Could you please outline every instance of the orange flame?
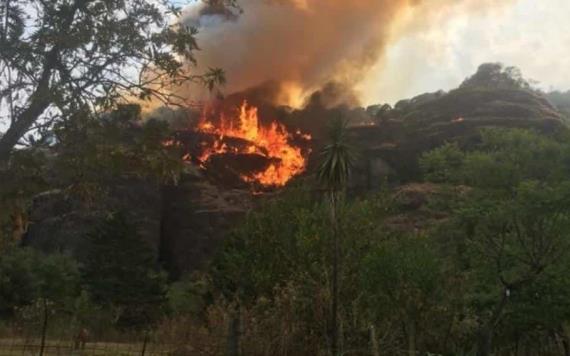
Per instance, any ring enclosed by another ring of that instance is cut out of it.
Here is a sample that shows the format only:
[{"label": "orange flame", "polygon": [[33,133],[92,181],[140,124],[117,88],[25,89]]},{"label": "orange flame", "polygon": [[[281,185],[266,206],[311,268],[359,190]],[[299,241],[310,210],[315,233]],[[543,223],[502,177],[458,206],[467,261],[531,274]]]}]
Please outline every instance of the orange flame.
[{"label": "orange flame", "polygon": [[[204,149],[199,159],[203,164],[212,156],[217,154],[232,153],[257,154],[266,157],[272,161],[264,171],[250,175],[242,175],[242,179],[247,182],[256,182],[265,186],[284,186],[290,179],[306,170],[306,160],[302,152],[301,148],[293,146],[290,142],[291,136],[283,125],[273,122],[268,128],[260,125],[257,108],[244,101],[239,110],[239,121],[237,127],[234,127],[234,120],[229,120],[222,115],[218,126],[204,118],[198,126],[198,131],[217,136],[216,140],[213,145]],[[244,147],[230,147],[222,141],[225,137],[238,138],[252,143]],[[310,135],[297,134],[304,140],[311,140]]]}]

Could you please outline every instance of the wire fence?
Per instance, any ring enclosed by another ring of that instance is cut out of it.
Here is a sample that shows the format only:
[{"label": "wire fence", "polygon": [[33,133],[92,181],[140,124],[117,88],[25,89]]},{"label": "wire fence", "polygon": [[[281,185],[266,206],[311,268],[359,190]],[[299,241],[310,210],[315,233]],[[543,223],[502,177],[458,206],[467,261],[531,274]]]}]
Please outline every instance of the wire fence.
[{"label": "wire fence", "polygon": [[79,338],[77,334],[71,335],[67,332],[62,332],[60,337],[51,333],[42,343],[41,334],[34,333],[29,335],[15,333],[7,334],[0,334],[0,356],[39,356],[67,356],[78,355],[85,356],[89,355],[98,356],[145,356],[158,355],[185,356],[207,356],[222,355],[227,348],[225,334],[215,337],[210,334],[190,335],[175,343],[164,342],[159,336],[146,333],[131,334],[118,337],[104,338],[89,335]]},{"label": "wire fence", "polygon": [[7,339],[0,339],[0,356],[30,355],[42,355],[46,356],[65,355],[90,355],[131,356],[170,355],[174,356],[207,355],[219,355],[221,350],[206,352],[202,349],[192,347],[192,343],[184,344],[166,344],[154,342],[135,341],[131,342],[87,341],[84,345],[77,347],[73,341],[65,340],[56,340],[52,339],[46,340],[44,347],[41,346],[41,339],[21,339],[15,338]]}]

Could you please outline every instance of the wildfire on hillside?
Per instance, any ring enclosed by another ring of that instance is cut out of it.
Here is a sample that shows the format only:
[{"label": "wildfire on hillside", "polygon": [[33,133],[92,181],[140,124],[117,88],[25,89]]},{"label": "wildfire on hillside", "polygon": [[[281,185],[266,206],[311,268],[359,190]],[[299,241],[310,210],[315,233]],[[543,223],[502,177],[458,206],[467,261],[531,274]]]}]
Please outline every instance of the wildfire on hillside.
[{"label": "wildfire on hillside", "polygon": [[209,162],[219,157],[229,156],[235,166],[241,166],[240,158],[245,166],[247,160],[251,161],[255,159],[262,162],[256,169],[244,169],[239,175],[242,181],[267,187],[278,187],[286,185],[292,178],[300,174],[307,168],[307,153],[295,143],[299,141],[310,141],[311,137],[298,131],[290,133],[285,126],[275,121],[268,125],[264,124],[259,117],[258,108],[243,101],[240,107],[231,114],[217,113],[214,118],[205,108],[198,126],[193,130],[205,138],[199,144],[199,154],[195,157],[203,168],[207,167]]}]

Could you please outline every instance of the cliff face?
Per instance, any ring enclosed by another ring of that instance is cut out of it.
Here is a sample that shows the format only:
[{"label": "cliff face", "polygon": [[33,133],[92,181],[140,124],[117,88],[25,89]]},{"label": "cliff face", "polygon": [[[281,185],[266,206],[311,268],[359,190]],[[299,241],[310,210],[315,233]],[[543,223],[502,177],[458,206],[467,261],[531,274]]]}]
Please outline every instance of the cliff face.
[{"label": "cliff face", "polygon": [[161,262],[175,279],[185,272],[195,270],[203,266],[213,254],[228,232],[246,213],[254,203],[254,198],[248,190],[238,189],[225,189],[211,183],[197,170],[190,167],[177,186],[164,187],[162,191],[162,212],[159,250]]},{"label": "cliff face", "polygon": [[65,252],[73,254],[81,261],[88,246],[88,237],[91,232],[111,211],[121,211],[126,213],[130,221],[136,226],[141,238],[141,243],[146,244],[155,252],[157,258],[174,279],[185,272],[200,268],[214,252],[219,243],[229,230],[251,207],[254,198],[248,190],[225,189],[212,184],[194,167],[188,166],[176,186],[159,186],[143,181],[117,182],[112,191],[105,196],[102,204],[86,207],[60,190],[51,191],[40,194],[34,198],[30,213],[31,224],[24,238],[24,244],[38,248],[46,252]]},{"label": "cliff face", "polygon": [[[66,196],[63,191],[52,191],[37,195],[30,212],[31,224],[24,243],[49,251],[70,251],[80,258],[84,251],[87,233],[111,210],[125,210],[141,232],[142,242],[152,247],[158,258],[174,278],[203,266],[213,254],[230,229],[255,205],[256,197],[244,186],[226,186],[189,164],[178,185],[161,187],[142,181],[117,182],[102,206],[87,209]],[[353,188],[362,192],[377,189],[389,181],[394,184],[419,181],[418,158],[421,153],[449,141],[455,141],[462,145],[473,145],[477,143],[479,129],[487,127],[509,127],[530,128],[547,133],[565,130],[561,113],[544,97],[528,90],[476,88],[461,88],[448,93],[427,94],[398,103],[395,108],[384,106],[367,113],[363,110],[347,111],[358,114],[358,122],[366,115],[377,124],[351,126],[350,133],[360,153],[351,184]],[[311,113],[319,116],[313,123],[305,122],[308,127],[330,117],[334,111],[318,110],[310,106],[306,112],[294,112],[290,118],[299,121],[311,119]],[[400,187],[401,195],[414,202],[418,200],[416,192],[424,190]],[[308,176],[316,165],[316,154],[309,166]],[[314,152],[318,151],[319,139],[314,139]]]}]

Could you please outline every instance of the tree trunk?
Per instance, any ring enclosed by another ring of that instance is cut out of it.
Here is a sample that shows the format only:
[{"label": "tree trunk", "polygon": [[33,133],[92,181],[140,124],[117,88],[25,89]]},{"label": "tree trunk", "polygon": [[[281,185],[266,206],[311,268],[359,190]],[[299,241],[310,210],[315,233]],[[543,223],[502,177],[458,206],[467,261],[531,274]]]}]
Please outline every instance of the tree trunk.
[{"label": "tree trunk", "polygon": [[411,356],[416,356],[416,325],[415,320],[411,320],[408,324],[407,330],[408,342],[408,355]]},{"label": "tree trunk", "polygon": [[147,332],[145,332],[144,336],[143,345],[141,353],[141,356],[145,356],[147,346],[149,339],[149,333]]},{"label": "tree trunk", "polygon": [[339,261],[340,249],[338,232],[337,199],[336,192],[331,192],[331,220],[333,236],[333,250],[332,293],[332,327],[331,334],[332,346],[331,350],[333,356],[339,356],[339,350],[338,313],[339,279]]},{"label": "tree trunk", "polygon": [[509,294],[510,293],[508,288],[504,289],[502,298],[500,302],[495,309],[488,323],[480,330],[479,335],[477,356],[490,356],[492,349],[492,341],[496,326],[497,326],[502,315],[502,312],[508,300]]},{"label": "tree trunk", "polygon": [[487,328],[485,329],[480,331],[479,335],[478,346],[477,356],[488,356],[491,354],[492,346],[492,341],[494,330],[489,329],[491,328]]},{"label": "tree trunk", "polygon": [[563,324],[560,328],[560,336],[562,345],[564,352],[564,356],[570,356],[570,334],[567,327]]},{"label": "tree trunk", "polygon": [[43,356],[44,354],[45,345],[47,330],[49,313],[47,299],[43,297],[43,321],[42,326],[41,343],[40,347],[39,356]]},{"label": "tree trunk", "polygon": [[565,337],[563,337],[562,342],[564,352],[564,356],[570,356],[570,345],[567,338]]},{"label": "tree trunk", "polygon": [[377,339],[375,327],[372,324],[370,327],[370,336],[371,348],[371,352],[372,356],[380,356],[378,341]]},{"label": "tree trunk", "polygon": [[229,322],[228,332],[227,347],[227,356],[239,356],[240,352],[239,352],[241,325],[241,311],[239,305],[231,315],[231,319]]},{"label": "tree trunk", "polygon": [[[29,99],[29,104],[16,118],[12,118],[12,123],[8,129],[0,139],[0,168],[7,165],[12,151],[22,137],[31,129],[33,125],[50,105],[52,102],[50,82],[53,70],[57,65],[60,47],[57,43],[50,51],[46,53],[43,62],[43,69],[38,81],[37,85]],[[61,33],[66,34],[71,27],[77,12],[81,7],[86,5],[87,0],[76,0],[71,9],[62,19],[62,24]]]},{"label": "tree trunk", "polygon": [[21,138],[29,131],[32,126],[49,106],[51,101],[50,98],[50,89],[49,85],[53,67],[55,66],[56,58],[56,48],[53,48],[46,56],[44,65],[44,69],[40,78],[37,86],[30,98],[28,107],[21,112],[14,120],[8,129],[0,139],[0,167],[7,164],[13,149]]}]

